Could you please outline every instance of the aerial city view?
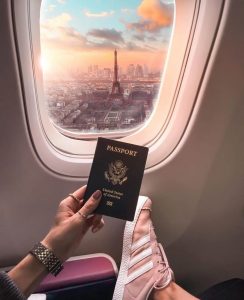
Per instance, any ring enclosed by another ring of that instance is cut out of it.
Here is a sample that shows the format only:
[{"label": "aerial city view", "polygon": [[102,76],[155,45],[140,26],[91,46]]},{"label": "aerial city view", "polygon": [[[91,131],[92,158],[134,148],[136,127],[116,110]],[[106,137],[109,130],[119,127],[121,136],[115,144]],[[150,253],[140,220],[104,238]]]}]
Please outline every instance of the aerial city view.
[{"label": "aerial city view", "polygon": [[[81,26],[78,17],[74,11],[75,5],[77,10],[77,1],[53,0],[44,2],[41,24],[42,59],[45,101],[49,116],[54,124],[69,131],[79,132],[121,131],[137,127],[145,122],[151,114],[158,96],[164,64],[172,27],[173,1],[148,0],[138,1],[124,1],[122,6],[105,11],[104,8],[98,9],[100,1],[86,1],[86,9],[79,8],[79,12],[88,20],[86,26]],[[113,19],[112,28],[105,28]],[[164,17],[164,24],[160,21]],[[73,14],[67,13],[68,9]],[[97,2],[97,7],[93,3]]]}]

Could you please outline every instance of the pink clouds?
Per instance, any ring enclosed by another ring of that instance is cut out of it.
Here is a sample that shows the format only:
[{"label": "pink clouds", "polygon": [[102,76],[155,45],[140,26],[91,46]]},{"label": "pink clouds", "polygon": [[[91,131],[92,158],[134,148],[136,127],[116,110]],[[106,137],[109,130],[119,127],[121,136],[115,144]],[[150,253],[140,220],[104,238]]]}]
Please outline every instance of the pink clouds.
[{"label": "pink clouds", "polygon": [[127,28],[129,29],[133,29],[141,32],[143,31],[147,31],[152,32],[157,31],[164,27],[170,26],[172,23],[173,14],[172,16],[172,10],[170,6],[163,3],[159,0],[143,0],[141,4],[138,7],[137,11],[138,15],[142,18],[137,22],[131,23],[127,23]]}]

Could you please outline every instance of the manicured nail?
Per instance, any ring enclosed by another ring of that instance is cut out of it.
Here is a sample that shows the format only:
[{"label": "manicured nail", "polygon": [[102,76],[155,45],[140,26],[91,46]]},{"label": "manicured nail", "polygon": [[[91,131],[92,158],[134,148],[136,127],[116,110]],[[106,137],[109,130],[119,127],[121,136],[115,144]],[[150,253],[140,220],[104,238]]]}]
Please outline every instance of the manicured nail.
[{"label": "manicured nail", "polygon": [[92,232],[95,233],[100,229],[97,227],[96,227],[92,229]]},{"label": "manicured nail", "polygon": [[87,216],[87,219],[89,219],[95,216],[93,215],[95,214],[91,214]]},{"label": "manicured nail", "polygon": [[95,200],[99,200],[101,198],[102,194],[100,190],[97,190],[97,191],[93,193],[93,197]]}]

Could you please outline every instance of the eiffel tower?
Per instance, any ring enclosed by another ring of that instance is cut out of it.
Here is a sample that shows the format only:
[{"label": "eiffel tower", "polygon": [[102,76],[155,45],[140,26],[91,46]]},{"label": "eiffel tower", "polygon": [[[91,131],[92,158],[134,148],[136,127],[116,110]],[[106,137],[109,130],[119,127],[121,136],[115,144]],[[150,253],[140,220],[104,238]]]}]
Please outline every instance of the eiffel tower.
[{"label": "eiffel tower", "polygon": [[112,88],[110,95],[110,99],[123,99],[123,95],[121,85],[120,87],[120,82],[118,80],[118,72],[117,55],[117,51],[115,48],[114,55],[114,74]]}]

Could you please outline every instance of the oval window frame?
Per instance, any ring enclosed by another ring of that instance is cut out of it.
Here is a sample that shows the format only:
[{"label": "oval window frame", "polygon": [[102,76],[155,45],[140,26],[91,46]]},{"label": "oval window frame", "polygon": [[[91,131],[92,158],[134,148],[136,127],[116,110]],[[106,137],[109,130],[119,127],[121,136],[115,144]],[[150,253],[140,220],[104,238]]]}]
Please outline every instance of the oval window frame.
[{"label": "oval window frame", "polygon": [[[166,160],[176,147],[181,139],[188,123],[195,103],[205,68],[209,58],[222,10],[223,0],[214,1],[186,0],[188,1],[175,0],[175,15],[172,36],[166,61],[158,103],[148,121],[139,129],[124,137],[119,138],[119,140],[149,147],[149,153],[146,168],[146,172]],[[96,144],[96,140],[86,140],[86,136],[81,140],[72,139],[62,134],[53,126],[44,110],[44,101],[39,101],[44,97],[41,71],[39,65],[40,52],[39,17],[41,0],[32,1],[28,0],[22,1],[14,0],[13,5],[15,35],[16,40],[26,113],[33,145],[39,158],[46,167],[57,174],[66,176],[84,178],[88,177]],[[114,133],[108,133],[105,137],[114,138]],[[157,120],[165,120],[160,122]]]}]

